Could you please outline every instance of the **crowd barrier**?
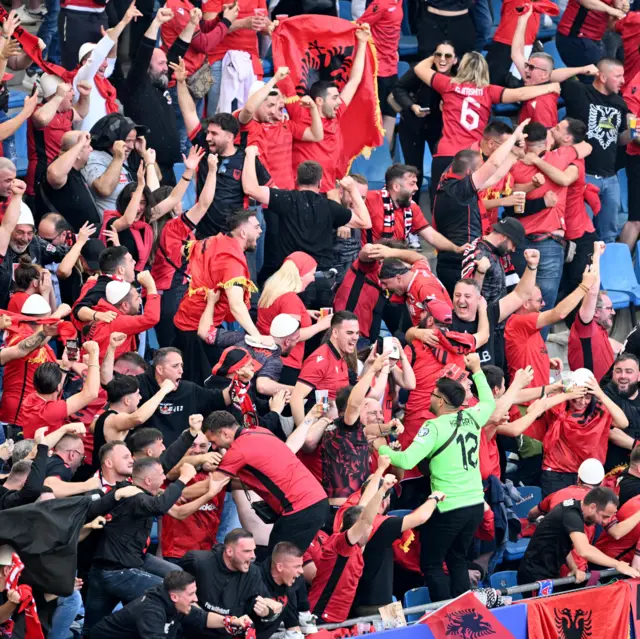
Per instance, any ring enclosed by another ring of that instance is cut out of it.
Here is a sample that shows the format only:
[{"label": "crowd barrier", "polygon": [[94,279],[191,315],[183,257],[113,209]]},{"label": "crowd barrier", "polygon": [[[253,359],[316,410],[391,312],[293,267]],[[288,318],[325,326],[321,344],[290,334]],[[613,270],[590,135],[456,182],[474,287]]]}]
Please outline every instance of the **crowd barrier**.
[{"label": "crowd barrier", "polygon": [[[519,600],[518,602],[499,608],[490,610],[495,616],[513,635],[514,639],[528,639],[527,628],[527,600]],[[385,639],[434,639],[434,635],[425,624],[414,622],[405,627],[385,630]],[[328,630],[354,626],[359,623],[373,623],[382,621],[380,615],[368,616],[350,619],[342,623],[327,624],[318,626],[319,629]],[[540,586],[538,582],[500,589],[496,589],[503,597],[518,593],[537,592]],[[419,613],[435,610],[447,604],[449,601],[441,601],[403,609],[404,615]],[[550,580],[554,588],[575,584],[575,576]],[[608,569],[600,572],[600,579],[605,579],[621,575],[614,569]],[[631,639],[635,637],[632,624]],[[591,575],[587,573],[587,581]]]}]

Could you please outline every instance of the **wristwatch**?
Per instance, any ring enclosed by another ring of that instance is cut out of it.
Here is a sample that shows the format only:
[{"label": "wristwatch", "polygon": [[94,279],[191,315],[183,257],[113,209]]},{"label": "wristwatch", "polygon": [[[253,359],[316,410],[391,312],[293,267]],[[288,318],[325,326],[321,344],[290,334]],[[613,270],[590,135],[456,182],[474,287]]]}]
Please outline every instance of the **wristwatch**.
[{"label": "wristwatch", "polygon": [[433,495],[433,494],[428,496],[427,500],[432,499],[436,501],[436,503],[438,503],[442,500],[437,495]]}]

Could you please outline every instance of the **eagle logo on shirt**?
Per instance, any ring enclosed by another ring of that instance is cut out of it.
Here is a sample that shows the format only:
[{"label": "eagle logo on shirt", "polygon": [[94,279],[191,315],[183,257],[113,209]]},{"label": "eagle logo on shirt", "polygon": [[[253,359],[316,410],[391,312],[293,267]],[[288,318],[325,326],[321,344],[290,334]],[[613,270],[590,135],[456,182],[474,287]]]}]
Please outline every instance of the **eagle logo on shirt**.
[{"label": "eagle logo on shirt", "polygon": [[354,58],[354,46],[329,48],[319,44],[317,40],[308,44],[302,62],[300,81],[296,87],[296,94],[301,97],[307,94],[311,86],[318,81],[328,81],[334,83],[340,91],[347,82]]},{"label": "eagle logo on shirt", "polygon": [[590,104],[589,112],[587,138],[597,140],[603,150],[606,149],[613,144],[617,144],[618,134],[621,124],[622,115],[619,109],[602,105]]}]

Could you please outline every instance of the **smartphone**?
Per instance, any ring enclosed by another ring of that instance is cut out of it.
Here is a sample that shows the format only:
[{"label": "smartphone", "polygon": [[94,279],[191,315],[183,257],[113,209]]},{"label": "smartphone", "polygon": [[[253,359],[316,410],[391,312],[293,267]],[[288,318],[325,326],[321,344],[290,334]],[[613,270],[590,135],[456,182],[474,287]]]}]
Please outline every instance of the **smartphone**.
[{"label": "smartphone", "polygon": [[430,107],[420,107],[420,109],[419,109],[421,113],[430,113],[431,110]]},{"label": "smartphone", "polygon": [[77,339],[68,339],[66,343],[67,353],[68,359],[71,361],[78,361],[78,354],[79,348]]}]

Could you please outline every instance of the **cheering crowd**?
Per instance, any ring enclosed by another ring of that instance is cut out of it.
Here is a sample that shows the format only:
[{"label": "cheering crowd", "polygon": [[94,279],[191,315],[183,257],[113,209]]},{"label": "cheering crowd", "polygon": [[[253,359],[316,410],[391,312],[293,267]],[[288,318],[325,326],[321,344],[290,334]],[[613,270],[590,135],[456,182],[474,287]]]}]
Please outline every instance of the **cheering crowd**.
[{"label": "cheering crowd", "polygon": [[[40,8],[14,0],[10,14],[0,9],[0,95],[8,98],[6,70],[24,70],[32,91],[18,114],[0,124],[0,140],[27,124],[29,163],[23,181],[11,159],[0,157],[0,313],[2,377],[0,451],[0,637],[33,639],[233,636],[294,639],[318,632],[318,625],[373,614],[411,588],[427,585],[432,601],[444,601],[481,585],[505,562],[508,542],[531,538],[517,569],[520,585],[572,574],[582,584],[588,571],[610,568],[640,578],[640,341],[635,328],[623,344],[610,337],[615,310],[600,282],[600,260],[614,241],[634,249],[640,235],[640,19],[625,0],[503,0],[499,27],[491,41],[482,0],[353,1],[353,23],[339,19],[332,1],[207,0],[202,6],[179,0],[154,8],[149,1],[49,0]],[[382,189],[349,168],[353,153],[384,144],[401,162],[386,165]],[[417,29],[419,57],[400,78],[397,73],[403,19]],[[549,330],[563,321],[569,327],[567,367],[547,352]],[[555,42],[564,67],[536,41],[539,26],[560,15]],[[513,507],[523,501],[517,486],[540,486],[543,499],[520,520]],[[628,178],[628,219],[621,222],[620,167]],[[516,123],[491,115],[497,104],[517,104]],[[271,78],[262,66],[271,41],[274,69]],[[24,29],[44,16],[37,36]]]}]

